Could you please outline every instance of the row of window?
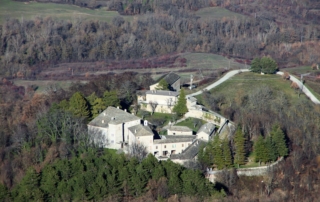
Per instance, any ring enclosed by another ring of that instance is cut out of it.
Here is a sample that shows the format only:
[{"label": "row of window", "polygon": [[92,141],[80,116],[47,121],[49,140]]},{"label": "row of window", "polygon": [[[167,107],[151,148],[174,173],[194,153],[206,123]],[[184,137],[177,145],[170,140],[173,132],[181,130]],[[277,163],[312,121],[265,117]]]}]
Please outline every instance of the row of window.
[{"label": "row of window", "polygon": [[[172,148],[176,148],[176,144],[174,144],[173,143]],[[162,146],[165,148],[167,148],[167,145]],[[181,147],[184,147],[184,144],[181,144]],[[155,149],[158,149],[158,147],[157,145]],[[190,143],[187,144],[190,145]]]}]

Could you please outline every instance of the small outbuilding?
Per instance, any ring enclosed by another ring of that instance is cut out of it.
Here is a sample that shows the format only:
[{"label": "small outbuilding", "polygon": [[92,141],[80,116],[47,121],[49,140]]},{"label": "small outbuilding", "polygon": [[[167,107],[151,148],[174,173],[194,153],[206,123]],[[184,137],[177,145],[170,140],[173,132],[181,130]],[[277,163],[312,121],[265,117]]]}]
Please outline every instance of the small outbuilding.
[{"label": "small outbuilding", "polygon": [[167,134],[170,135],[193,135],[193,131],[188,127],[184,126],[172,126],[167,129]]}]

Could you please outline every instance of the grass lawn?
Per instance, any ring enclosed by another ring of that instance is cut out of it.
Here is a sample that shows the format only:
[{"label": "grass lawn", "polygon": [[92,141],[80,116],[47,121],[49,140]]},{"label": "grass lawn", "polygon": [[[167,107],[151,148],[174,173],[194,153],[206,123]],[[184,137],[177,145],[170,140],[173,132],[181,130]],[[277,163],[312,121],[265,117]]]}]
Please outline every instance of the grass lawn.
[{"label": "grass lawn", "polygon": [[[206,123],[206,121],[200,119],[192,118],[187,118],[187,119],[183,121],[176,124],[176,126],[186,126],[193,130],[194,135],[199,129],[202,125]],[[196,121],[197,123],[196,127],[194,127],[194,124]]]},{"label": "grass lawn", "polygon": [[249,72],[247,73],[242,73],[235,76],[213,89],[211,90],[212,94],[217,93],[224,95],[226,98],[226,100],[230,100],[230,99],[235,97],[239,93],[243,93],[248,92],[255,87],[267,85],[272,89],[279,91],[284,92],[288,99],[292,104],[301,99],[308,99],[303,93],[299,99],[297,92],[290,87],[291,83],[288,81],[284,80],[281,76],[277,75],[262,75],[254,73]]},{"label": "grass lawn", "polygon": [[[105,11],[104,8],[97,9],[93,9],[83,8],[77,6],[65,4],[43,3],[39,3],[34,1],[30,2],[20,2],[9,0],[0,0],[0,24],[2,24],[7,17],[22,19],[32,19],[37,16],[44,17],[50,17],[59,19],[70,20],[82,19],[83,20],[97,20],[110,22],[114,17],[120,15],[115,11]],[[132,18],[130,17],[123,16],[127,20]]]},{"label": "grass lawn", "polygon": [[[25,88],[28,86],[34,85],[36,88],[36,93],[44,93],[46,88],[46,87],[54,85],[58,88],[67,89],[76,81],[64,81],[46,80],[30,80],[32,81],[26,80],[14,80],[14,84],[18,86],[24,86]],[[88,81],[81,81],[82,83],[86,83]]]},{"label": "grass lawn", "polygon": [[210,8],[206,8],[200,9],[194,13],[198,16],[205,20],[208,19],[220,20],[223,18],[234,18],[243,19],[247,18],[247,16],[230,11],[224,8],[218,7],[208,7]]}]

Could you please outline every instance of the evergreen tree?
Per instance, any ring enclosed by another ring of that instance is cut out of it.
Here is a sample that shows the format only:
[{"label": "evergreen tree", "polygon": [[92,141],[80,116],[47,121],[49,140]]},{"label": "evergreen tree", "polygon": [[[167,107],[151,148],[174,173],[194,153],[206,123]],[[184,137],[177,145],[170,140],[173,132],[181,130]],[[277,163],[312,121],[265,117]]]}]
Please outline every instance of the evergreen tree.
[{"label": "evergreen tree", "polygon": [[234,136],[235,153],[234,156],[234,163],[238,165],[239,168],[239,165],[242,165],[246,163],[246,159],[245,142],[245,138],[240,127],[239,126]]},{"label": "evergreen tree", "polygon": [[178,114],[178,116],[182,116],[189,111],[188,110],[186,103],[185,93],[183,89],[181,89],[179,97],[177,102],[173,109],[173,113],[174,112]]},{"label": "evergreen tree", "polygon": [[93,102],[92,109],[92,117],[94,118],[98,116],[101,112],[107,108],[107,106],[103,100],[102,98],[98,98]]},{"label": "evergreen tree", "polygon": [[183,194],[188,195],[189,195],[193,196],[197,194],[197,191],[195,186],[193,182],[196,180],[195,177],[194,172],[191,170],[187,170],[187,169],[182,172],[181,176],[183,188]]},{"label": "evergreen tree", "polygon": [[224,159],[222,147],[222,143],[218,135],[217,134],[214,138],[213,145],[213,152],[214,162],[216,165],[218,169],[223,169],[225,164],[224,161]]},{"label": "evergreen tree", "polygon": [[119,99],[116,91],[105,91],[103,95],[103,96],[102,100],[103,98],[104,105],[108,107],[109,106],[117,107],[120,106],[120,101]]},{"label": "evergreen tree", "polygon": [[158,90],[169,90],[169,85],[166,81],[165,79],[161,79],[158,83],[158,84],[155,89]]},{"label": "evergreen tree", "polygon": [[8,190],[6,186],[0,183],[0,201],[7,201],[8,197]]},{"label": "evergreen tree", "polygon": [[287,148],[285,136],[279,125],[274,125],[271,132],[271,136],[275,146],[276,151],[278,156],[287,156],[288,154],[288,148]]},{"label": "evergreen tree", "polygon": [[87,101],[83,95],[79,92],[77,92],[73,94],[69,101],[69,109],[74,115],[78,117],[82,117],[89,118],[90,116],[89,106]]},{"label": "evergreen tree", "polygon": [[250,71],[254,72],[259,73],[273,74],[277,71],[278,67],[276,61],[269,57],[263,57],[261,58],[256,58],[251,62],[251,66]]},{"label": "evergreen tree", "polygon": [[57,171],[51,166],[46,166],[43,170],[41,176],[41,188],[46,196],[48,198],[52,199],[56,197],[57,187],[58,184],[60,180]]},{"label": "evergreen tree", "polygon": [[267,137],[265,141],[265,144],[267,149],[268,157],[268,161],[275,161],[277,157],[277,151],[275,147],[274,142],[273,142],[271,137]]},{"label": "evergreen tree", "polygon": [[229,141],[226,137],[222,142],[223,160],[224,158],[224,167],[229,168],[232,164],[232,157],[230,148]]},{"label": "evergreen tree", "polygon": [[260,58],[254,58],[251,63],[251,66],[250,71],[257,73],[261,73],[261,69],[262,69],[260,62]]},{"label": "evergreen tree", "polygon": [[40,184],[40,177],[38,173],[32,168],[30,168],[20,183],[19,186],[16,187],[14,191],[14,196],[17,202],[18,201],[42,201],[43,199],[43,194],[39,186]]},{"label": "evergreen tree", "polygon": [[268,74],[273,74],[277,71],[278,67],[276,61],[269,57],[262,57],[260,61],[262,69],[262,72]]},{"label": "evergreen tree", "polygon": [[267,148],[264,140],[262,136],[260,135],[254,145],[255,159],[256,162],[260,162],[258,163],[261,164],[261,162],[267,162],[269,158],[269,156]]}]

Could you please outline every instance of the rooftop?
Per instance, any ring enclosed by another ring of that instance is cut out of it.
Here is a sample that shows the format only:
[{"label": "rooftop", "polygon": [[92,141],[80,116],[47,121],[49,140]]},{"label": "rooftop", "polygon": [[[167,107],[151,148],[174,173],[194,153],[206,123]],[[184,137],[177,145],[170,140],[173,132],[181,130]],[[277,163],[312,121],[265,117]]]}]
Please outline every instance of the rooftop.
[{"label": "rooftop", "polygon": [[173,131],[175,131],[188,132],[192,131],[189,127],[185,126],[172,126],[168,128],[168,130]]},{"label": "rooftop", "polygon": [[200,127],[200,128],[197,133],[203,132],[209,135],[211,135],[211,134],[214,130],[216,126],[214,125],[216,124],[210,123],[206,123],[204,124]]},{"label": "rooftop", "polygon": [[127,128],[136,136],[152,136],[154,135],[152,131],[149,126],[145,126],[140,124],[138,125]]},{"label": "rooftop", "polygon": [[173,91],[156,90],[148,90],[150,91],[146,91],[146,94],[160,95],[169,96],[173,96],[175,97],[179,95],[179,92]]},{"label": "rooftop", "polygon": [[157,80],[157,84],[161,79],[163,79],[170,85],[174,84],[179,78],[180,80],[180,76],[172,72],[169,73],[161,77]]},{"label": "rooftop", "polygon": [[110,106],[89,123],[88,125],[100,127],[108,127],[109,124],[118,124],[131,121],[140,120],[140,118],[133,115],[127,112],[120,109],[115,108]]},{"label": "rooftop", "polygon": [[179,135],[171,136],[167,135],[169,136],[162,136],[161,139],[156,139],[154,140],[154,144],[172,143],[185,142],[191,142],[196,138],[193,134],[192,136],[190,135]]}]

